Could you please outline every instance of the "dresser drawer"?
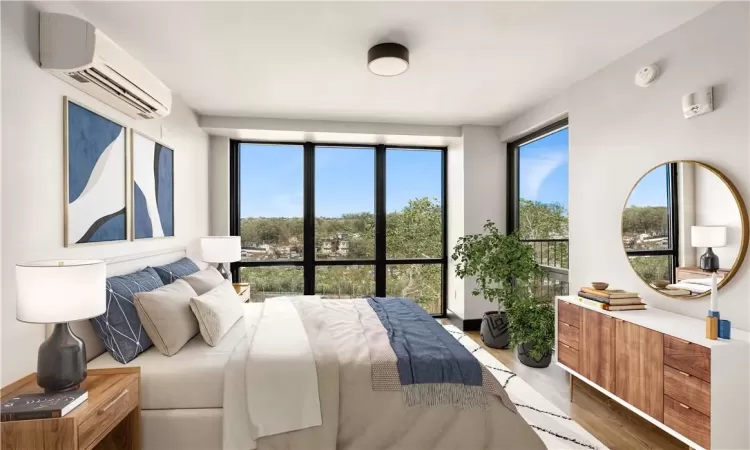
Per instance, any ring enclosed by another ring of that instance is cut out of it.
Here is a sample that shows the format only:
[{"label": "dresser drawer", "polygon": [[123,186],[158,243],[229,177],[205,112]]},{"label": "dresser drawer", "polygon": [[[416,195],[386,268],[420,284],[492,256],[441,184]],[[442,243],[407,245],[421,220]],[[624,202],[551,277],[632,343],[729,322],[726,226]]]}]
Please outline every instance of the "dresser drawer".
[{"label": "dresser drawer", "polygon": [[665,335],[664,342],[664,364],[681,371],[697,377],[707,382],[710,382],[710,350],[705,347],[676,338],[671,336]]},{"label": "dresser drawer", "polygon": [[557,350],[558,356],[558,361],[573,370],[579,373],[579,352],[575,349],[568,345],[559,341],[558,342]]},{"label": "dresser drawer", "polygon": [[696,410],[665,395],[664,398],[664,424],[703,447],[707,449],[710,447],[710,418]]},{"label": "dresser drawer", "polygon": [[679,371],[668,366],[664,366],[664,394],[672,398],[678,402],[682,403],[696,410],[705,415],[710,416],[710,384],[696,377],[684,372]]},{"label": "dresser drawer", "polygon": [[558,337],[559,341],[566,344],[574,349],[579,350],[579,341],[580,329],[560,320],[558,323]]},{"label": "dresser drawer", "polygon": [[580,328],[581,307],[569,303],[558,299],[558,320],[578,328]]},{"label": "dresser drawer", "polygon": [[109,433],[121,420],[125,416],[133,410],[138,405],[139,395],[139,385],[138,380],[135,380],[116,393],[99,409],[93,413],[84,421],[78,426],[78,434],[79,448],[83,450],[87,449],[97,441],[100,435]]}]

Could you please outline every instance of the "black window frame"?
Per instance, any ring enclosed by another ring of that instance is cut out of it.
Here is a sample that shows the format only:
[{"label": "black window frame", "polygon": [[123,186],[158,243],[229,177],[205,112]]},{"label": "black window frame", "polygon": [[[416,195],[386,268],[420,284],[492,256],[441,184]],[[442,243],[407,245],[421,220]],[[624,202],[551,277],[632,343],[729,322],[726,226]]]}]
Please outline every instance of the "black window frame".
[{"label": "black window frame", "polygon": [[[241,232],[240,145],[246,144],[303,146],[304,153],[303,186],[303,260],[247,261],[233,262],[231,266],[233,279],[239,280],[240,267],[303,267],[304,295],[315,295],[315,268],[323,266],[373,266],[375,274],[375,297],[386,297],[386,284],[387,266],[412,264],[431,265],[441,265],[441,310],[433,317],[444,318],[447,312],[448,239],[447,224],[448,205],[447,200],[447,146],[364,144],[326,143],[315,142],[264,141],[230,139],[229,175],[230,187],[229,223],[231,236],[240,236]],[[315,253],[315,147],[368,148],[374,149],[375,191],[375,259],[365,259],[317,260]],[[410,258],[388,259],[386,252],[386,157],[388,149],[428,150],[441,152],[442,255],[438,258]]]},{"label": "black window frame", "polygon": [[[667,211],[667,228],[669,248],[656,250],[624,250],[629,260],[631,256],[670,256],[670,268],[669,279],[670,283],[676,282],[676,270],[679,265],[679,198],[678,175],[678,166],[677,162],[670,162],[651,169],[647,174],[656,169],[666,165],[669,167],[666,171]],[[639,184],[642,178],[638,180]]]}]

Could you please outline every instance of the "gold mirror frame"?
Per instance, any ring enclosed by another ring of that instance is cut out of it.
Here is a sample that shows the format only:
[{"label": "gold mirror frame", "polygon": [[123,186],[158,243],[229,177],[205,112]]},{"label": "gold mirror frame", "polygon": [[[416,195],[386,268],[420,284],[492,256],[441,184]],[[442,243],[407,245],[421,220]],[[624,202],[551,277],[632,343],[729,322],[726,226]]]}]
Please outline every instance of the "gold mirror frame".
[{"label": "gold mirror frame", "polygon": [[[732,267],[728,273],[719,284],[718,289],[724,287],[734,276],[742,265],[747,252],[749,235],[748,228],[748,214],[746,206],[742,197],[734,184],[724,174],[714,167],[708,164],[693,160],[671,160],[659,164],[650,168],[639,178],[630,190],[623,206],[623,212],[621,218],[621,237],[623,232],[622,226],[624,217],[624,212],[627,207],[627,204],[633,192],[643,179],[654,170],[662,166],[673,163],[692,163],[708,170],[719,178],[730,191],[740,212],[741,222],[741,243],[738,255]],[[652,290],[668,298],[677,299],[691,300],[705,297],[710,295],[710,291],[694,296],[671,296],[663,293],[641,278],[636,271],[636,275]],[[620,238],[621,244],[629,264],[632,268],[624,242]]]}]

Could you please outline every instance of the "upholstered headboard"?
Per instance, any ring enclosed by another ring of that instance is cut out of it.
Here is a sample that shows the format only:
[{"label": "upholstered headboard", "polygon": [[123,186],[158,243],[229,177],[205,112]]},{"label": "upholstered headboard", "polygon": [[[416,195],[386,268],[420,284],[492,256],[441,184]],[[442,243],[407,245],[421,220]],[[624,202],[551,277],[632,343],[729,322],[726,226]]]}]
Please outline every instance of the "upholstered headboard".
[{"label": "upholstered headboard", "polygon": [[[142,269],[148,266],[155,266],[167,264],[186,256],[186,249],[182,247],[129,255],[105,259],[107,266],[107,276],[114,276],[128,274]],[[76,335],[83,340],[86,346],[86,351],[87,361],[91,360],[105,352],[105,347],[97,335],[92,325],[89,320],[84,320],[71,323],[71,328]],[[48,325],[46,329],[47,336],[51,333],[54,325]]]}]

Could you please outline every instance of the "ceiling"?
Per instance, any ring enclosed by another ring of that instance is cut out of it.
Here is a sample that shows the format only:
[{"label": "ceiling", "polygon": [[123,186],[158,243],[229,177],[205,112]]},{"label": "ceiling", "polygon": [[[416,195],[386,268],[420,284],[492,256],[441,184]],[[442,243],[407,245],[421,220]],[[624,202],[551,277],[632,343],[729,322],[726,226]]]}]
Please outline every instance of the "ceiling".
[{"label": "ceiling", "polygon": [[[716,3],[692,2],[503,2],[496,3],[426,2],[351,2],[79,2],[74,5],[83,15],[144,64],[200,114],[295,119],[338,120],[443,125],[481,124],[496,125],[546,99],[654,38],[699,15]],[[410,47],[411,67],[401,76],[385,78],[368,73],[365,56],[370,46],[390,39]]]}]

